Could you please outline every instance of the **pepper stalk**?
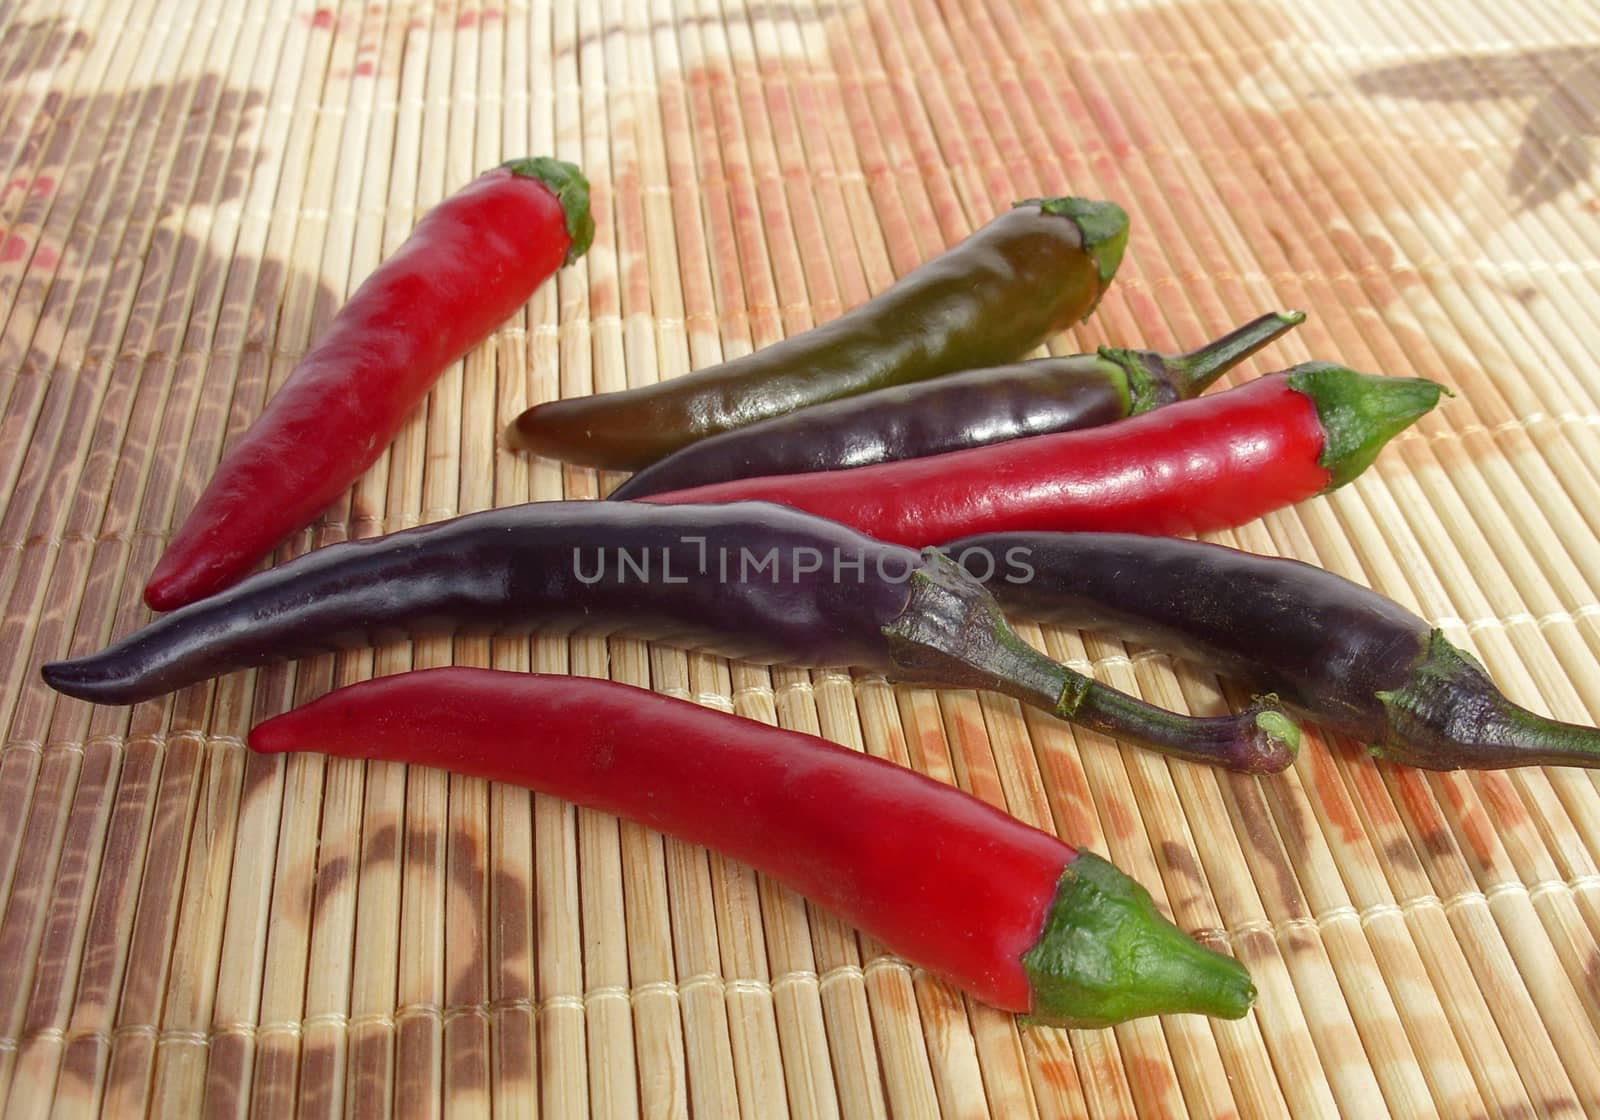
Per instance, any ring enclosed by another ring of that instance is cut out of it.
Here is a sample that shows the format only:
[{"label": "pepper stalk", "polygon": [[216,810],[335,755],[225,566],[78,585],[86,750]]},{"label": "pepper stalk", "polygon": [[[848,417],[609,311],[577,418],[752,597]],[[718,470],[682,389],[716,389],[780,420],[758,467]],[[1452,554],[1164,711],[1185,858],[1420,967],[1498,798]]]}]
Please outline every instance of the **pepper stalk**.
[{"label": "pepper stalk", "polygon": [[1136,415],[1175,401],[1197,396],[1235,366],[1305,320],[1305,313],[1297,310],[1269,312],[1195,349],[1179,355],[1168,355],[1156,351],[1100,346],[1097,352],[1098,357],[1119,367],[1125,374],[1129,389],[1128,415]]},{"label": "pepper stalk", "polygon": [[1292,764],[1300,743],[1299,728],[1271,695],[1258,697],[1242,713],[1216,717],[1187,716],[1162,709],[1100,683],[1052,659],[1025,643],[1008,624],[995,600],[952,559],[932,547],[923,551],[925,564],[913,574],[907,608],[885,628],[896,680],[997,691],[1064,719],[1174,757],[1252,773],[1274,773]]}]

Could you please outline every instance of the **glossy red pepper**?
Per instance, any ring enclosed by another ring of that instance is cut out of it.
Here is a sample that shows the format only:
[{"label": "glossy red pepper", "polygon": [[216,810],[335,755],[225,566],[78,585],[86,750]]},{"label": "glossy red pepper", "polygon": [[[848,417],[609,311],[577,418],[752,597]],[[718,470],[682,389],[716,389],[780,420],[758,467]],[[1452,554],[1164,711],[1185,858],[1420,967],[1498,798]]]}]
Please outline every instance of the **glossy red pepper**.
[{"label": "glossy red pepper", "polygon": [[1158,914],[1147,892],[1108,863],[1014,819],[966,793],[899,766],[818,739],[611,681],[455,667],[408,673],[352,685],[255,727],[248,744],[262,752],[316,750],[346,757],[419,763],[535,789],[629,819],[741,860],[853,922],[897,953],[998,1007],[1066,1026],[1103,1026],[1148,1013],[1197,1012],[1236,1018],[1247,1012],[1256,993],[1242,964],[1198,945]]},{"label": "glossy red pepper", "polygon": [[1104,427],[1014,439],[1000,444],[852,469],[726,481],[643,498],[649,502],[702,503],[756,499],[772,501],[833,519],[883,541],[922,547],[981,532],[1037,530],[1130,532],[1154,535],[1186,535],[1231,527],[1343,484],[1365,469],[1387,441],[1436,404],[1442,389],[1425,379],[1376,377],[1321,363],[1308,363],[1219,394],[1179,402]]},{"label": "glossy red pepper", "polygon": [[365,281],[222,461],[192,511],[175,533],[143,591],[151,608],[167,611],[206,596],[238,580],[292,533],[308,524],[378,458],[443,370],[513,314],[554,270],[585,252],[593,234],[586,181],[575,166],[548,158],[517,160],[487,172],[428,212],[399,249]]}]

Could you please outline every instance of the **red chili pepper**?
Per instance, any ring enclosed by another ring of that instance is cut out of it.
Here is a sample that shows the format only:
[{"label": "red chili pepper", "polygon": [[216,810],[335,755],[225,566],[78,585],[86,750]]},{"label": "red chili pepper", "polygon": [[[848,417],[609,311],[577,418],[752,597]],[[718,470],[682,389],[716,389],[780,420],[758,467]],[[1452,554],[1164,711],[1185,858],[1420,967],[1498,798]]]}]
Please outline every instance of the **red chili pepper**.
[{"label": "red chili pepper", "polygon": [[442,371],[516,311],[549,275],[587,250],[593,234],[586,180],[573,165],[543,157],[510,162],[487,172],[425,214],[402,246],[365,281],[234,447],[224,457],[205,491],[170,542],[143,591],[148,606],[168,611],[215,592],[239,579],[289,535],[308,524],[377,459]]},{"label": "red chili pepper", "polygon": [[1436,404],[1442,388],[1426,379],[1376,377],[1321,363],[1307,363],[1219,394],[1177,403],[1099,428],[1021,438],[985,447],[858,468],[714,483],[641,499],[673,503],[769,500],[833,519],[883,541],[921,548],[979,532],[1039,530],[1132,532],[1153,535],[1188,535],[1234,526],[1343,484],[1367,467],[1386,441]]},{"label": "red chili pepper", "polygon": [[425,764],[547,792],[728,854],[837,912],[900,954],[996,1006],[1064,1026],[1102,1026],[1146,1014],[1197,1012],[1235,1018],[1245,1015],[1256,993],[1242,964],[1197,944],[1158,914],[1147,892],[1115,868],[960,791],[892,763],[820,740],[612,681],[455,667],[407,673],[350,686],[255,727],[248,742],[258,752],[316,750],[346,757]]}]

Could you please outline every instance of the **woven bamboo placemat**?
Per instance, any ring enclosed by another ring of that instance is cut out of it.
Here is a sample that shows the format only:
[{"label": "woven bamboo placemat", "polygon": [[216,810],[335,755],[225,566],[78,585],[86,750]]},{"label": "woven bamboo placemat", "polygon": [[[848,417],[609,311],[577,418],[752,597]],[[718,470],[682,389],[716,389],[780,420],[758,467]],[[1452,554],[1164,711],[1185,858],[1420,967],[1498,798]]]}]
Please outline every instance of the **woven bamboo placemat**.
[{"label": "woven bamboo placemat", "polygon": [[[867,673],[770,669],[621,640],[420,642],[235,675],[127,710],[58,699],[37,680],[40,661],[92,650],[146,620],[138,589],[217,459],[337,308],[433,203],[502,158],[546,152],[581,163],[594,184],[595,248],[447,376],[380,464],[282,555],[528,498],[594,498],[616,480],[503,451],[496,432],[530,402],[664,379],[800,331],[864,299],[1023,196],[1066,193],[1115,198],[1133,215],[1128,258],[1097,316],[1050,347],[1064,354],[1102,342],[1182,349],[1272,307],[1304,307],[1311,321],[1232,379],[1317,356],[1377,372],[1429,375],[1458,391],[1352,486],[1217,539],[1317,563],[1385,591],[1477,654],[1514,699],[1569,720],[1600,721],[1599,271],[1600,15],[1580,0],[1158,2],[607,0],[583,3],[0,2],[0,521],[0,1097],[5,1115],[380,1114],[803,1116],[1556,1116],[1600,1113],[1600,790],[1575,768],[1439,776],[1372,762],[1355,743],[1312,734],[1291,772],[1258,780],[1165,761],[984,695],[894,687]],[[1100,1032],[1030,1028],[964,997],[739,864],[560,801],[419,768],[246,753],[248,725],[342,682],[450,662],[607,676],[811,732],[917,767],[1108,855],[1149,887],[1182,927],[1248,961],[1262,995],[1247,1020],[1151,1019]],[[1096,636],[1025,628],[1050,653],[1165,705],[1213,712],[1228,696],[1210,674]]]}]

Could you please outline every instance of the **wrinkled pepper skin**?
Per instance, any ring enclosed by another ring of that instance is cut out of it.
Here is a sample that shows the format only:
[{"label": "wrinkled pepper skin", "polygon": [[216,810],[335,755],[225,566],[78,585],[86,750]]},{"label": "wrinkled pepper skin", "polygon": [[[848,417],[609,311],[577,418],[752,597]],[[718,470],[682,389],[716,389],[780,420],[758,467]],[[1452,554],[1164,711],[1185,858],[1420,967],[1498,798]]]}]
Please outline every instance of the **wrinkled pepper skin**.
[{"label": "wrinkled pepper skin", "polygon": [[304,750],[428,765],[534,789],[610,813],[739,859],[842,916],[896,952],[992,1005],[1054,1024],[1099,1028],[1139,1015],[1190,1011],[1234,1018],[1245,1015],[1256,992],[1239,962],[1203,948],[1158,915],[1145,892],[1115,868],[962,792],[892,763],[801,734],[610,681],[456,667],[401,674],[344,688],[255,727],[248,741],[254,750],[271,753]]},{"label": "wrinkled pepper skin", "polygon": [[985,447],[855,469],[729,481],[646,497],[647,502],[771,501],[829,517],[879,539],[915,547],[935,545],[974,533],[1008,531],[1106,531],[1185,536],[1234,526],[1344,484],[1369,465],[1385,442],[1437,404],[1441,387],[1425,379],[1376,377],[1321,363],[1307,363],[1217,394],[1182,401],[1099,428],[1023,438]]},{"label": "wrinkled pepper skin", "polygon": [[1378,593],[1325,570],[1292,559],[1255,555],[1216,544],[1124,534],[1074,533],[998,533],[951,541],[945,552],[986,583],[1008,614],[1111,634],[1176,654],[1278,698],[1307,719],[1351,736],[1390,761],[1433,770],[1544,765],[1600,766],[1600,730],[1549,720],[1514,704],[1499,692],[1481,666],[1416,614]]},{"label": "wrinkled pepper skin", "polygon": [[44,681],[65,695],[100,703],[136,703],[227,672],[332,650],[427,634],[619,634],[761,662],[877,669],[897,680],[999,691],[1059,716],[1180,757],[1254,771],[1283,769],[1298,746],[1298,728],[1267,700],[1232,716],[1190,717],[1161,710],[1061,666],[1017,638],[987,591],[934,549],[922,553],[872,540],[832,522],[761,502],[687,508],[578,501],[533,503],[481,512],[383,537],[344,542],[303,555],[154,621],[96,654],[41,666]]},{"label": "wrinkled pepper skin", "polygon": [[806,408],[697,441],[638,472],[610,493],[610,500],[626,500],[725,480],[852,468],[961,450],[1028,436],[1093,427],[1197,395],[1228,370],[1304,319],[1303,312],[1277,312],[1261,317],[1189,354],[1170,356],[1153,352],[1101,347],[1097,353],[1040,359],[944,376],[929,381],[891,387]]},{"label": "wrinkled pepper skin", "polygon": [[145,602],[154,610],[170,610],[218,591],[244,576],[291,534],[309,524],[378,459],[442,372],[519,309],[547,277],[586,250],[593,234],[586,181],[576,167],[550,158],[511,161],[486,173],[427,212],[394,255],[386,258],[343,307],[237,442],[227,451],[192,510],[177,529],[144,588]]},{"label": "wrinkled pepper skin", "polygon": [[589,466],[637,470],[697,440],[801,408],[882,388],[1012,361],[1093,310],[1119,265],[1128,232],[1127,215],[1113,203],[1070,198],[1023,201],[955,246],[913,270],[877,296],[829,322],[733,360],[666,381],[617,392],[545,402],[527,410],[510,425],[505,436],[510,447]]}]

